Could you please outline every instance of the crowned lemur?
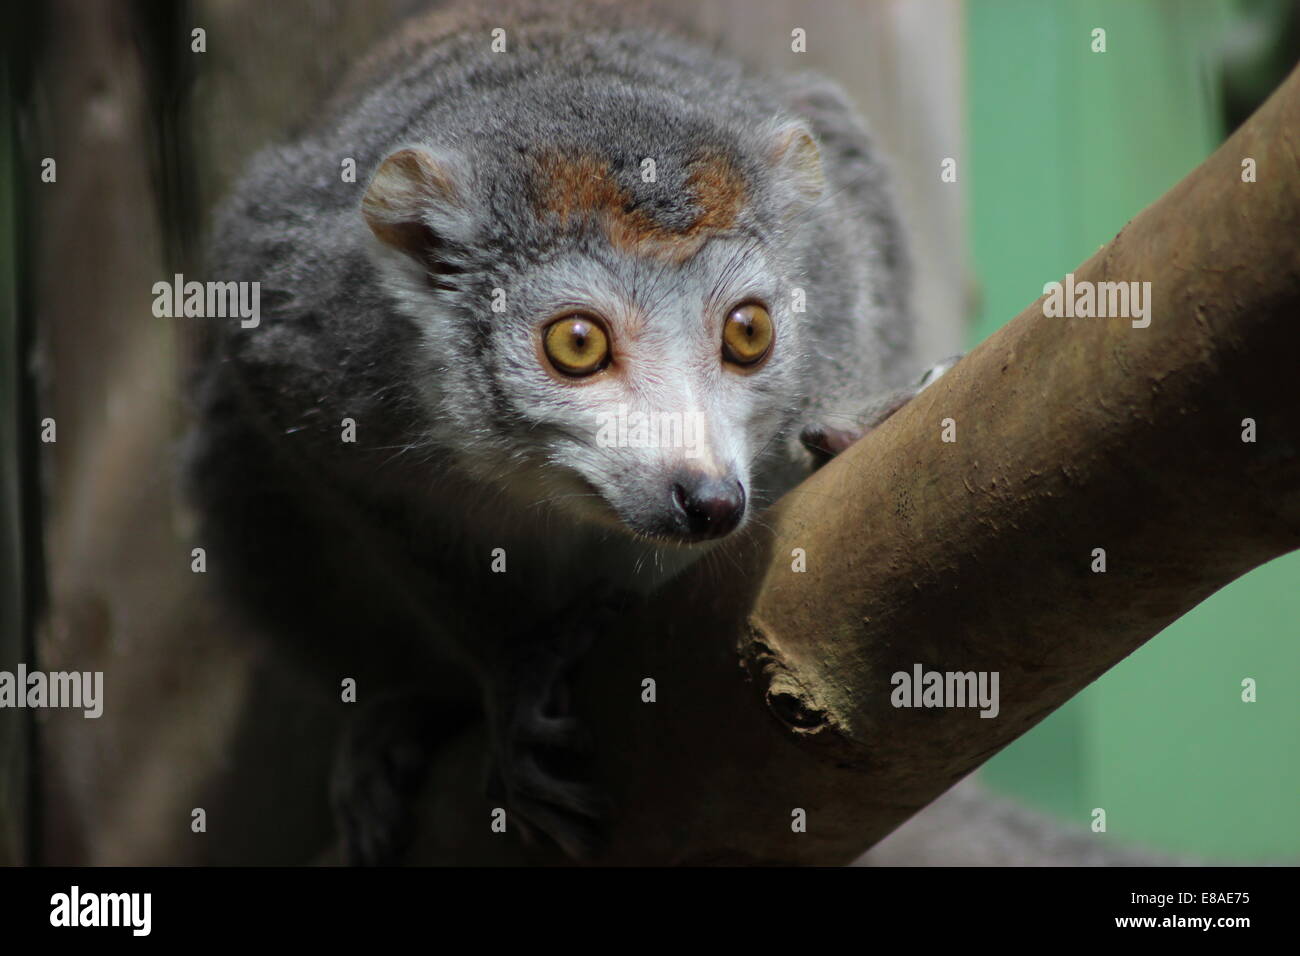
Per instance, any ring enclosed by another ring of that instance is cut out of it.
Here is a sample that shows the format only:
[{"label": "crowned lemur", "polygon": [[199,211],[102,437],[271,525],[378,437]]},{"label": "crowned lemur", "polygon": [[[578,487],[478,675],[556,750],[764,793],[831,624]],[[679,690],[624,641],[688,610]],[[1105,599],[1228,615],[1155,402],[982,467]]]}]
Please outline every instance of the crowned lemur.
[{"label": "crowned lemur", "polygon": [[928,383],[913,352],[905,251],[880,159],[861,121],[838,86],[814,75],[767,76],[624,5],[548,3],[440,9],[412,22],[364,62],[296,140],[261,153],[217,214],[209,266],[213,280],[260,282],[261,323],[215,323],[196,374],[199,421],[187,469],[210,565],[256,626],[334,687],[352,677],[362,701],[378,701],[343,740],[332,794],[352,860],[394,860],[409,835],[408,801],[451,699],[481,707],[491,737],[491,777],[512,822],[578,856],[597,847],[607,807],[566,754],[580,748],[584,731],[567,703],[564,677],[587,642],[612,625],[599,609],[621,593],[652,590]]}]

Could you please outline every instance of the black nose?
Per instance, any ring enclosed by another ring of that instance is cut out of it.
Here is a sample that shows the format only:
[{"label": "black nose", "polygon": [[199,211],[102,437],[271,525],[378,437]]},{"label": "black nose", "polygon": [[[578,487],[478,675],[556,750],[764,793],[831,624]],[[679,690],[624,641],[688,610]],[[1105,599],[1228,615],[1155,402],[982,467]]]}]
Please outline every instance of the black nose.
[{"label": "black nose", "polygon": [[672,496],[683,531],[691,537],[704,539],[723,536],[736,528],[744,515],[746,502],[744,488],[733,478],[718,478],[701,473],[681,474],[673,485]]}]

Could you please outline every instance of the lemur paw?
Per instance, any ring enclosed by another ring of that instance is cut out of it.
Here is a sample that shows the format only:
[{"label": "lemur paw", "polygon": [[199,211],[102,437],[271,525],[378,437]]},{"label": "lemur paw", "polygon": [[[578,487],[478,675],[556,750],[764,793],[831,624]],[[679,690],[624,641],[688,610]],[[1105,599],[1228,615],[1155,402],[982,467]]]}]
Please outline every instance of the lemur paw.
[{"label": "lemur paw", "polygon": [[819,468],[895,413],[954,366],[963,356],[959,354],[950,357],[929,368],[913,385],[881,396],[861,415],[858,423],[850,427],[838,427],[825,424],[815,424],[803,427],[799,439],[812,456],[815,468]]},{"label": "lemur paw", "polygon": [[395,695],[378,700],[361,711],[345,731],[333,770],[330,791],[331,803],[343,841],[345,861],[352,866],[379,866],[400,864],[415,835],[415,807],[435,749],[446,738],[449,721],[436,704],[416,695]]},{"label": "lemur paw", "polygon": [[548,839],[574,860],[593,857],[603,845],[611,806],[606,796],[583,779],[594,742],[572,710],[568,680],[574,666],[601,633],[612,629],[621,599],[605,593],[598,600],[586,599],[580,607],[565,612],[528,643],[513,664],[514,679],[489,701],[493,756],[488,785],[489,795],[502,800],[507,812],[507,826],[514,825],[531,845]]}]

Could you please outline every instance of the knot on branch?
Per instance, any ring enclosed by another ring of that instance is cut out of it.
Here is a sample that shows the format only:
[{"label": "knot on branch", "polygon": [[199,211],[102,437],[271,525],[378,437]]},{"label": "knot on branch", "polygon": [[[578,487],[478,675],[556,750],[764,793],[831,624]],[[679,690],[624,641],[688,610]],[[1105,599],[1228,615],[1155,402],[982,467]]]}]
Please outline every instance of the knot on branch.
[{"label": "knot on branch", "polygon": [[816,734],[832,725],[830,713],[812,690],[799,680],[776,651],[760,626],[750,619],[738,647],[741,665],[751,681],[757,684],[764,694],[764,699],[769,711],[785,726],[798,734]]}]

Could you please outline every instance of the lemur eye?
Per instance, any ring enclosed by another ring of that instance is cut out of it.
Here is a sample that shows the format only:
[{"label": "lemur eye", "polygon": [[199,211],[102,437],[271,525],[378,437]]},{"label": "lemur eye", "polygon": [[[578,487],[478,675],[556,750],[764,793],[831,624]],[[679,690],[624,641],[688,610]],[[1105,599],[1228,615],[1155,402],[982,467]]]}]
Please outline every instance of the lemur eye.
[{"label": "lemur eye", "polygon": [[578,377],[592,374],[607,366],[610,354],[608,337],[599,323],[583,315],[570,315],[552,322],[544,331],[543,344],[547,358],[557,370],[566,375]]},{"label": "lemur eye", "polygon": [[767,310],[761,305],[752,302],[739,305],[730,312],[725,323],[723,337],[723,353],[726,360],[737,365],[746,366],[753,365],[764,359],[770,350],[774,336],[771,318]]}]

